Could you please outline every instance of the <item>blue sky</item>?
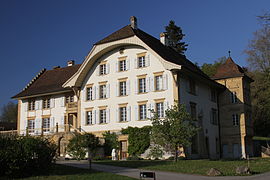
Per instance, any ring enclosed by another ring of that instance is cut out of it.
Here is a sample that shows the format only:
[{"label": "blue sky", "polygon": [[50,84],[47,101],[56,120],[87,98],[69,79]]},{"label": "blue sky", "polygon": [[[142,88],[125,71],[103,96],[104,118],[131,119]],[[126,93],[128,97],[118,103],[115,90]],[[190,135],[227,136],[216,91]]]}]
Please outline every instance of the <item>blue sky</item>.
[{"label": "blue sky", "polygon": [[0,103],[0,107],[10,101],[10,97],[21,91],[21,89],[43,68],[50,69],[54,66],[60,65],[61,67],[66,66],[67,60],[74,59],[77,63],[81,63],[92,47],[92,44],[129,23],[129,16],[137,16],[139,28],[158,38],[160,33],[164,31],[164,26],[168,24],[169,20],[174,20],[178,26],[180,26],[186,35],[184,41],[189,44],[186,56],[192,61],[201,64],[206,62],[210,63],[222,56],[227,56],[230,49],[233,59],[242,66],[246,66],[246,57],[243,52],[254,35],[252,33],[261,27],[257,21],[256,16],[261,15],[266,12],[270,6],[270,0],[202,0],[148,1],[138,0],[134,1],[122,0],[108,1],[69,0],[0,0],[0,59],[1,65],[0,78],[1,84]]}]

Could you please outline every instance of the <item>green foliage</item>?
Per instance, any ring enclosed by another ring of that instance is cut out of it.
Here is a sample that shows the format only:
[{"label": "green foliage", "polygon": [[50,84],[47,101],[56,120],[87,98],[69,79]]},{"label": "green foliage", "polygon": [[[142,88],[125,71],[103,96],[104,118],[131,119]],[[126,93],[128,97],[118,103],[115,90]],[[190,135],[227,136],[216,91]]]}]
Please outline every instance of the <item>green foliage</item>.
[{"label": "green foliage", "polygon": [[184,53],[187,49],[186,47],[188,46],[185,42],[181,42],[185,35],[186,34],[183,34],[181,27],[176,26],[174,21],[171,20],[168,26],[165,26],[166,33],[168,37],[168,42],[170,47],[171,47],[179,53],[183,55]]},{"label": "green foliage", "polygon": [[130,156],[138,156],[143,153],[144,153],[147,148],[149,147],[150,143],[150,134],[151,128],[150,126],[146,126],[141,128],[135,127],[129,127],[125,129],[122,129],[122,134],[128,134],[128,140],[129,144],[128,148],[128,152]]},{"label": "green foliage", "polygon": [[83,134],[77,134],[71,139],[70,140],[68,145],[67,148],[68,153],[73,157],[78,160],[85,159],[86,153],[88,151],[92,153],[95,152],[95,151],[99,145],[99,141],[97,137],[94,135],[90,133],[87,133]]},{"label": "green foliage", "polygon": [[117,135],[114,132],[112,133],[108,131],[104,133],[103,134],[103,135],[105,142],[103,146],[104,148],[105,156],[110,156],[112,151],[112,149],[119,149],[119,144]]},{"label": "green foliage", "polygon": [[1,112],[0,121],[7,122],[13,122],[13,123],[17,121],[18,107],[18,105],[12,102],[9,102],[9,103],[3,106],[1,110]]},{"label": "green foliage", "polygon": [[150,146],[150,153],[148,154],[148,158],[158,159],[162,158],[163,154],[163,151],[161,146],[157,144]]},{"label": "green foliage", "polygon": [[155,113],[154,117],[152,120],[152,126],[153,124],[151,138],[155,144],[157,144],[161,146],[165,149],[166,149],[175,153],[175,160],[177,161],[178,154],[177,154],[179,146],[180,147],[186,147],[190,145],[191,145],[191,138],[197,133],[198,129],[195,124],[195,122],[191,117],[189,113],[187,113],[185,106],[176,104],[170,108],[165,112],[166,115],[164,119],[159,119],[157,115],[157,113]]},{"label": "green foliage", "polygon": [[1,166],[0,171],[0,175],[3,175],[15,177],[19,177],[32,175],[40,172],[48,170],[51,164],[56,152],[56,145],[52,144],[46,139],[37,138],[26,136],[28,137],[6,136],[0,136],[0,164]]},{"label": "green foliage", "polygon": [[205,63],[201,66],[201,70],[207,75],[210,77],[214,76],[216,73],[218,67],[226,61],[226,57],[222,57],[220,58],[212,64]]}]

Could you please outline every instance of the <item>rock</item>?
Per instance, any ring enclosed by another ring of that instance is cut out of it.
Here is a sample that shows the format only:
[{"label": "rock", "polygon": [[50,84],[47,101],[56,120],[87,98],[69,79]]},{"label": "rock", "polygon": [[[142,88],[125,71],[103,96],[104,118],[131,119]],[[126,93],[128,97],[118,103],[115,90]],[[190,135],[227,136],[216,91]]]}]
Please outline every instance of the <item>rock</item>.
[{"label": "rock", "polygon": [[250,169],[246,166],[238,166],[240,167],[236,167],[236,174],[242,175],[249,174],[250,174]]},{"label": "rock", "polygon": [[218,169],[212,168],[207,172],[208,177],[209,176],[220,176],[222,174]]}]

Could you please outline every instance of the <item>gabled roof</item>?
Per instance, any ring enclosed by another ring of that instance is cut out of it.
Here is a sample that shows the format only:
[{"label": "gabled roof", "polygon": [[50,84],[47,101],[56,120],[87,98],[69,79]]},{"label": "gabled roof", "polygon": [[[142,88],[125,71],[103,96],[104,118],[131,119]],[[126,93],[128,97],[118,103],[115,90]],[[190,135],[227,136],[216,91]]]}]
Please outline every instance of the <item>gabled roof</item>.
[{"label": "gabled roof", "polygon": [[126,26],[113,33],[101,40],[94,44],[97,45],[102,44],[110,42],[115,41],[134,36],[136,36],[140,39],[145,43],[153,50],[165,60],[172,63],[179,65],[180,65],[207,78],[210,78],[205,74],[195,65],[185,57],[185,56],[178,53],[173,49],[170,47],[163,44],[156,38],[137,28],[138,29],[133,29],[130,24]]},{"label": "gabled roof", "polygon": [[216,74],[211,78],[216,79],[221,79],[237,77],[241,77],[246,76],[245,72],[244,72],[243,68],[242,68],[233,61],[231,57],[229,57],[225,62],[225,63],[220,65],[217,69],[217,70]]},{"label": "gabled roof", "polygon": [[18,98],[22,97],[31,96],[42,94],[57,92],[62,91],[68,90],[70,89],[63,88],[62,85],[79,69],[80,65],[79,63],[78,65],[76,65],[60,68],[55,69],[46,71],[41,75],[28,87],[16,95],[11,98]]}]

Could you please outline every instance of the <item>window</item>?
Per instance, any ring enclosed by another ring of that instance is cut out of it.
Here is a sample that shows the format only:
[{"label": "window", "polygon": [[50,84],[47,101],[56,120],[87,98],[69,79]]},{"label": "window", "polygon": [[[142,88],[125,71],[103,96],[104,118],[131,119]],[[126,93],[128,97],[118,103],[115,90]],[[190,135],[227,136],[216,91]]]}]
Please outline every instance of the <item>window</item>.
[{"label": "window", "polygon": [[163,118],[164,116],[164,103],[162,102],[158,102],[160,103],[156,103],[156,110],[158,118]]},{"label": "window", "polygon": [[44,118],[42,119],[43,127],[43,132],[49,132],[50,128],[50,118]]},{"label": "window", "polygon": [[34,110],[35,110],[35,100],[34,99],[30,99],[28,102],[28,109],[29,111]]},{"label": "window", "polygon": [[35,120],[33,119],[29,120],[28,121],[28,132],[30,133],[34,133],[35,125]]},{"label": "window", "polygon": [[211,118],[210,116],[211,120],[211,123],[215,125],[219,124],[218,123],[217,110],[212,108],[211,111]]},{"label": "window", "polygon": [[106,123],[106,109],[101,109],[100,112],[100,124]]},{"label": "window", "polygon": [[72,94],[67,95],[65,96],[65,100],[66,104],[69,103],[74,102],[74,95]]},{"label": "window", "polygon": [[99,71],[100,70],[99,76],[100,75],[105,75],[106,73],[106,64],[101,64],[100,67]]},{"label": "window", "polygon": [[236,103],[237,101],[237,93],[235,92],[231,92],[231,101],[232,103]]},{"label": "window", "polygon": [[99,95],[101,96],[98,98],[102,99],[106,98],[106,85],[104,84],[105,85],[100,85],[100,90]]},{"label": "window", "polygon": [[147,109],[146,104],[142,104],[140,105],[139,106],[139,120],[143,120],[147,119]]},{"label": "window", "polygon": [[146,91],[146,78],[143,78],[139,79],[139,93],[145,93]]},{"label": "window", "polygon": [[120,120],[118,121],[123,122],[127,121],[127,108],[125,107],[120,107],[119,110],[119,114],[120,112],[119,117],[120,115]]},{"label": "window", "polygon": [[237,114],[233,114],[232,117],[233,122],[233,126],[239,126],[239,115]]},{"label": "window", "polygon": [[126,96],[127,95],[126,90],[126,81],[121,81],[123,82],[119,82],[119,93],[120,91],[119,95],[122,96]]},{"label": "window", "polygon": [[155,76],[155,90],[157,91],[162,90],[162,87],[163,83],[162,85],[163,80],[162,75],[157,75],[159,76]]},{"label": "window", "polygon": [[196,93],[196,85],[194,80],[193,79],[189,79],[189,91],[190,93],[195,95]]},{"label": "window", "polygon": [[93,119],[93,112],[91,111],[87,111],[86,114],[86,125],[90,125],[94,124]]},{"label": "window", "polygon": [[145,56],[142,56],[138,57],[138,68],[146,67],[146,65]]},{"label": "window", "polygon": [[46,97],[48,98],[44,98],[43,100],[43,104],[42,105],[43,109],[47,109],[50,108],[50,98]]},{"label": "window", "polygon": [[196,105],[196,103],[190,102],[190,112],[191,116],[193,119],[197,119]]},{"label": "window", "polygon": [[217,102],[217,97],[216,90],[215,89],[211,89],[211,101],[216,102]]},{"label": "window", "polygon": [[126,65],[126,60],[122,60],[120,61],[119,62],[119,71],[126,71],[127,70]]},{"label": "window", "polygon": [[86,99],[87,101],[92,100],[93,100],[93,87],[89,87],[87,88],[86,89]]}]

